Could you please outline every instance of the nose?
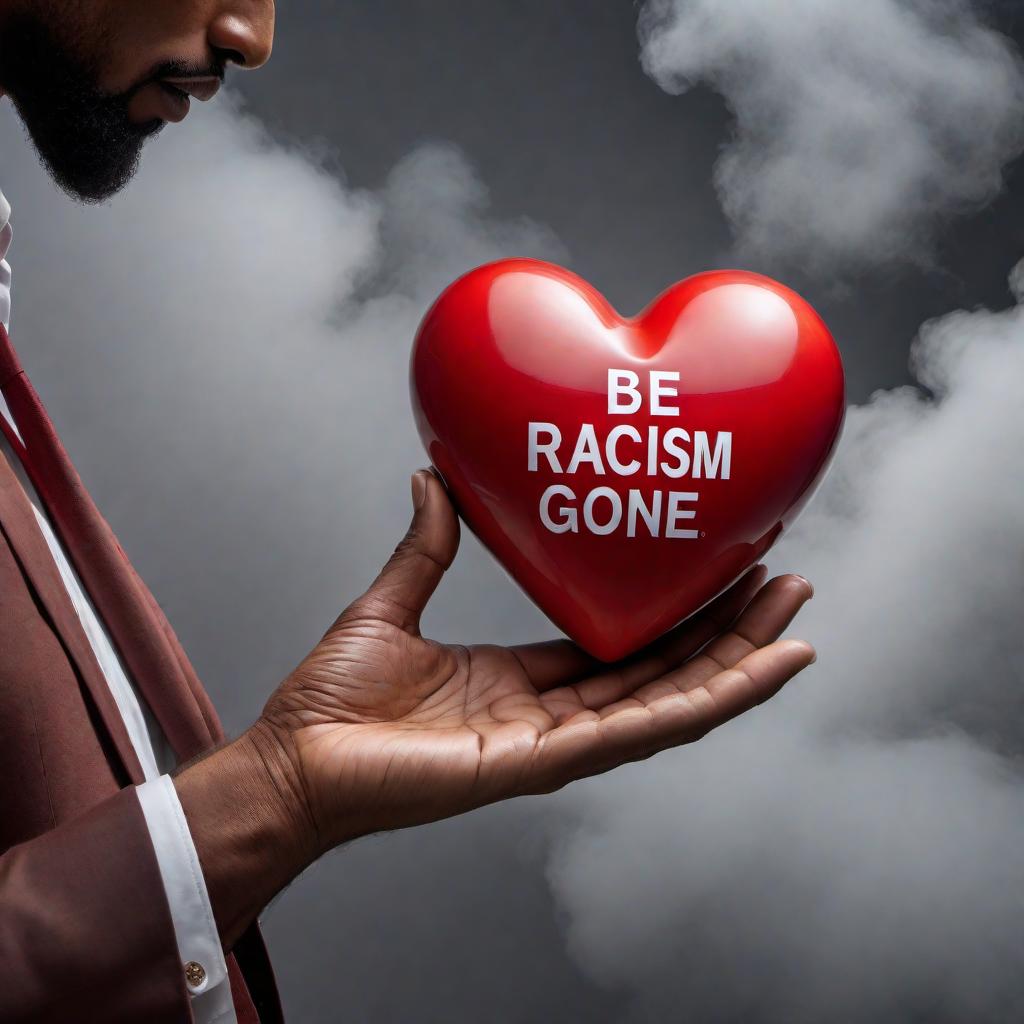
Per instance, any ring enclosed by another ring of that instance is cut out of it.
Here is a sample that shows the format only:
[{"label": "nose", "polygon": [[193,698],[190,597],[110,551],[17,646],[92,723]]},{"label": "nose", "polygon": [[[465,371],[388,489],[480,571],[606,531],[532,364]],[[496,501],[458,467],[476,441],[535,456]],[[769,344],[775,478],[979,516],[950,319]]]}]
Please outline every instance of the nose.
[{"label": "nose", "polygon": [[210,47],[231,62],[248,69],[258,68],[267,62],[271,54],[273,43],[275,14],[274,0],[234,0],[223,5],[208,27],[207,37]]}]

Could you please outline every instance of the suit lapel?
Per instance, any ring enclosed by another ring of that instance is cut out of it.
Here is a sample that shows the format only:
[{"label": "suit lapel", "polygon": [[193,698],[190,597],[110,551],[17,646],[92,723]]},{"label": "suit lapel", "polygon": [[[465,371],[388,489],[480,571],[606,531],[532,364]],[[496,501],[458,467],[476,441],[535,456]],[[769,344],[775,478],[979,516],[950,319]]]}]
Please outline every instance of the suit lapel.
[{"label": "suit lapel", "polygon": [[135,785],[144,781],[144,775],[123,720],[86,636],[51,553],[40,530],[31,506],[19,481],[4,457],[0,453],[0,528],[49,618],[58,637],[89,693],[130,781]]},{"label": "suit lapel", "polygon": [[[35,391],[19,363],[5,330],[0,324],[0,383],[25,443],[27,469],[48,510],[85,587],[100,614],[135,683],[144,696],[180,760],[188,759],[208,748],[218,737],[219,729],[199,705],[175,643],[164,628],[162,617],[154,611],[154,602],[130,566],[110,527],[99,513],[73,467]],[[104,691],[107,705],[113,703],[103,678],[95,689]],[[63,620],[65,629],[75,624]]]}]

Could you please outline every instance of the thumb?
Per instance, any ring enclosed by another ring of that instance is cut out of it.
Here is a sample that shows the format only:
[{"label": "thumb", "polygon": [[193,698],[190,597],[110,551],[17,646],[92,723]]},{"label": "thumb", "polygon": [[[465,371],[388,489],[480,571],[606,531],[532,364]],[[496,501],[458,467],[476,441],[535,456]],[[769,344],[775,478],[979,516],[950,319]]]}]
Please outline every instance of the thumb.
[{"label": "thumb", "polygon": [[414,514],[408,531],[368,591],[347,610],[342,619],[371,615],[412,633],[418,633],[421,614],[444,574],[454,559],[459,544],[459,523],[447,492],[437,476],[424,468],[413,474],[411,484]]}]

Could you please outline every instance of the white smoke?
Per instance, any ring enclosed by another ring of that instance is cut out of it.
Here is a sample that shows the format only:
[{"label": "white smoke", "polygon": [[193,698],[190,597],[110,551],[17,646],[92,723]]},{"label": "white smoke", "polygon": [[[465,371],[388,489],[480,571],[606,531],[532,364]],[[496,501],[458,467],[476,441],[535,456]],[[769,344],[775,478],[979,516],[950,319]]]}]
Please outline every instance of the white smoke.
[{"label": "white smoke", "polygon": [[[630,993],[640,1020],[749,1021],[1007,1020],[1019,1016],[1021,849],[1024,803],[1018,766],[1022,658],[1019,619],[1024,494],[1014,468],[1021,439],[1022,311],[961,313],[926,328],[916,359],[935,400],[892,392],[851,413],[836,469],[810,511],[771,560],[812,577],[819,591],[796,630],[819,646],[820,664],[774,702],[697,745],[567,791],[559,806],[581,826],[560,836],[549,871],[575,957],[596,980]],[[107,209],[76,208],[53,196],[8,111],[0,113],[0,182],[15,207],[14,337],[86,479],[179,630],[232,729],[243,727],[339,608],[369,580],[407,523],[407,472],[424,461],[407,408],[407,356],[416,321],[441,286],[468,267],[498,255],[563,256],[551,234],[528,221],[505,223],[489,215],[485,189],[456,150],[434,146],[413,152],[375,193],[353,189],[303,154],[279,145],[233,104],[216,103],[153,144],[137,182]],[[338,987],[356,1018],[369,1020],[396,962],[440,970],[452,951],[471,964],[482,898],[507,934],[507,960],[539,983],[527,1019],[542,1019],[551,987],[564,983],[543,954],[521,889],[507,893],[511,842],[539,820],[521,807],[452,824],[442,858],[421,831],[343,852],[290,891],[271,917],[271,934],[292,916],[291,934],[272,946],[302,1020],[332,1019]],[[464,641],[530,639],[551,631],[469,539],[428,618],[432,633]],[[380,913],[397,892],[416,892],[409,942]],[[422,1019],[470,1019],[434,1006]],[[835,259],[840,236],[814,243]]]},{"label": "white smoke", "polygon": [[[817,644],[820,662],[768,705],[693,746],[568,792],[561,800],[578,828],[558,837],[548,876],[567,915],[571,951],[595,980],[630,994],[635,1019],[713,1022],[1003,1022],[1024,1013],[1024,952],[1020,932],[1024,870],[1024,779],[1020,763],[1024,682],[1024,484],[1017,468],[1024,430],[1019,381],[1024,370],[1024,263],[1010,279],[1019,303],[1007,311],[958,312],[923,326],[912,356],[919,387],[882,393],[850,412],[836,465],[810,509],[769,559],[772,568],[807,574],[818,591],[793,631]],[[675,2],[649,4],[644,21],[646,67],[666,86],[681,89],[702,77],[723,91],[737,115],[738,133],[719,166],[719,187],[745,247],[831,266],[919,255],[936,215],[990,198],[999,187],[999,166],[1019,145],[1020,62],[1003,41],[973,21],[965,5],[768,3]]]},{"label": "white smoke", "polygon": [[1019,1016],[1024,953],[1020,940],[1021,894],[1024,890],[1024,780],[1020,766],[1024,644],[1019,624],[1024,586],[1024,486],[1014,464],[1024,435],[1024,408],[1016,384],[1024,370],[1024,307],[1000,313],[958,313],[924,327],[914,355],[920,378],[939,394],[933,402],[908,389],[879,395],[869,405],[851,410],[836,467],[811,509],[769,560],[775,568],[805,572],[818,591],[795,630],[818,646],[819,662],[771,704],[699,743],[566,796],[583,824],[557,847],[551,880],[569,915],[572,950],[594,977],[634,993],[638,1020],[668,1020],[686,1006],[685,1019],[704,1021],[1004,1021]]},{"label": "white smoke", "polygon": [[668,92],[681,93],[702,82],[722,94],[735,117],[735,134],[716,165],[716,186],[746,256],[772,256],[802,269],[821,273],[875,266],[889,259],[927,260],[936,229],[945,217],[982,206],[1001,190],[1003,166],[1024,147],[1024,66],[1010,42],[984,24],[971,0],[859,0],[852,2],[737,0],[648,0],[639,19],[644,69]]},{"label": "white smoke", "polygon": [[[408,354],[418,320],[441,288],[467,268],[508,253],[561,259],[563,251],[548,231],[526,220],[505,222],[490,216],[486,191],[463,155],[448,145],[424,145],[399,162],[378,191],[357,190],[300,150],[279,144],[228,94],[150,144],[138,178],[107,207],[80,207],[56,198],[9,110],[0,111],[0,181],[15,210],[13,339],[68,439],[77,462],[131,551],[139,551],[146,575],[177,613],[207,679],[222,670],[226,685],[245,702],[234,723],[245,725],[275,683],[342,606],[367,584],[408,523],[408,474],[426,460],[413,426],[408,397]],[[238,606],[237,616],[199,616],[189,629],[197,601]],[[499,575],[468,543],[470,572]],[[294,631],[268,632],[257,625],[283,616]],[[96,415],[107,402],[115,409],[109,423]]]},{"label": "white smoke", "polygon": [[[351,188],[332,167],[275,140],[226,93],[150,143],[139,175],[126,192],[102,208],[74,206],[49,184],[7,103],[0,103],[0,185],[14,207],[12,339],[84,478],[139,570],[163,604],[232,734],[250,724],[277,683],[313,645],[336,614],[368,584],[406,529],[410,515],[409,474],[427,462],[408,407],[408,357],[417,322],[443,285],[476,264],[507,255],[565,258],[551,232],[527,220],[503,221],[490,211],[487,193],[466,157],[448,145],[416,148],[373,191]],[[383,1003],[404,1019],[424,986],[460,992],[467,1006],[478,1005],[500,968],[488,960],[489,944],[465,941],[481,896],[515,877],[520,885],[502,913],[510,928],[534,935],[545,886],[508,845],[502,823],[520,812],[507,809],[348,848],[309,871],[267,915],[265,926],[291,1019],[334,1022],[340,999],[352,1020],[381,1019]],[[550,636],[551,627],[468,536],[427,621],[432,634],[455,639],[511,641]],[[553,934],[541,949],[518,942],[519,963],[555,984],[566,967]],[[452,947],[477,981],[476,991],[453,979]],[[416,965],[405,985],[394,986],[394,962]],[[540,1011],[547,996],[525,994],[519,1004]],[[416,1013],[424,1021],[451,1019],[443,1008]]]}]

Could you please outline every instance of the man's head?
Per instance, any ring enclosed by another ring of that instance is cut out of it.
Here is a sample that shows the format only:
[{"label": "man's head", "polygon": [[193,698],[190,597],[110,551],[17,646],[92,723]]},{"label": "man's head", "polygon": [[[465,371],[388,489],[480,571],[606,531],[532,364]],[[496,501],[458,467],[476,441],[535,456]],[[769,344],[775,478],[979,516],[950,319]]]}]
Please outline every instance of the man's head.
[{"label": "man's head", "polygon": [[180,121],[187,114],[190,98],[209,99],[219,86],[228,63],[254,69],[270,56],[274,26],[274,0],[0,0],[0,92],[9,93],[46,166],[62,189],[86,201],[102,201],[124,186],[135,172],[143,142],[170,121]]}]

